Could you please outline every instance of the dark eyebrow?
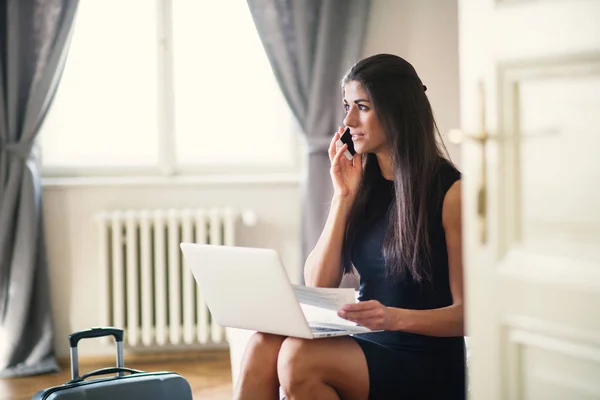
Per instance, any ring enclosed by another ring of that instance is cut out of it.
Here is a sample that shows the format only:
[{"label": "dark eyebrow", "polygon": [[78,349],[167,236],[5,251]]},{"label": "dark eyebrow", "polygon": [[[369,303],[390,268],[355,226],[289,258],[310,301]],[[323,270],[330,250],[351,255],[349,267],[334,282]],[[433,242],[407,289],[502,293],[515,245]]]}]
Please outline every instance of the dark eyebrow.
[{"label": "dark eyebrow", "polygon": [[[372,103],[369,100],[365,99],[358,99],[353,101],[355,102],[353,103],[357,104],[361,102],[365,102]],[[347,101],[348,100],[344,99],[344,103],[347,103]]]}]

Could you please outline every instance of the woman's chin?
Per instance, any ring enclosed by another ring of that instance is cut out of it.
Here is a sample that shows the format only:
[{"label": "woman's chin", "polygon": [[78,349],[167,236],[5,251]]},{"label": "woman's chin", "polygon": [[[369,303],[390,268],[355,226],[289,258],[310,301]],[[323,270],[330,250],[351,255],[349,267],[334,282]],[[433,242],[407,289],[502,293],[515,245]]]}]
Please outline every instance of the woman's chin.
[{"label": "woman's chin", "polygon": [[356,154],[362,155],[368,153],[367,149],[366,149],[362,146],[355,146],[354,149]]}]

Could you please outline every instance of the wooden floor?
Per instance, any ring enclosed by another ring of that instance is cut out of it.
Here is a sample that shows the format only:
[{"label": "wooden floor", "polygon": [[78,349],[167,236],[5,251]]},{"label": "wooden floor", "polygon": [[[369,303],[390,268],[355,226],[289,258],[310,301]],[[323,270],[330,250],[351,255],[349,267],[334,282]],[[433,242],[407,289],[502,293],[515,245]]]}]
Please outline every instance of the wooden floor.
[{"label": "wooden floor", "polygon": [[[159,354],[153,355],[126,355],[126,367],[148,371],[170,371],[178,373],[188,380],[192,388],[194,399],[211,400],[228,400],[232,398],[231,371],[228,350],[217,350],[213,351]],[[64,367],[60,373],[29,377],[9,379],[0,379],[0,400],[29,400],[38,390],[62,384],[71,379],[68,361],[60,363]],[[81,359],[80,373],[85,373],[96,369],[113,366],[114,358]]]}]

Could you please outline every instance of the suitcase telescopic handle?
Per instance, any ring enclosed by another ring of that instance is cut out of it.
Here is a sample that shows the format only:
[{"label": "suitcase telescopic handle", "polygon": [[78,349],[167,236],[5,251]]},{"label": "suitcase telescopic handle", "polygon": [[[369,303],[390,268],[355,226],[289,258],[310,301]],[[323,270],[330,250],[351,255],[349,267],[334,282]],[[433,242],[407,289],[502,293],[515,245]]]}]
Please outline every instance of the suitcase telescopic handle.
[{"label": "suitcase telescopic handle", "polygon": [[[76,332],[69,335],[70,350],[71,368],[71,379],[76,380],[79,378],[78,343],[81,339],[94,338],[109,336],[114,336],[116,343],[117,350],[116,363],[116,368],[124,368],[123,345],[124,330],[112,327],[95,327],[93,328]],[[123,371],[119,371],[117,376],[124,376]]]},{"label": "suitcase telescopic handle", "polygon": [[70,348],[77,348],[78,343],[81,339],[102,337],[109,336],[114,336],[116,342],[123,342],[124,330],[112,327],[93,327],[93,328],[76,332],[69,335]]}]

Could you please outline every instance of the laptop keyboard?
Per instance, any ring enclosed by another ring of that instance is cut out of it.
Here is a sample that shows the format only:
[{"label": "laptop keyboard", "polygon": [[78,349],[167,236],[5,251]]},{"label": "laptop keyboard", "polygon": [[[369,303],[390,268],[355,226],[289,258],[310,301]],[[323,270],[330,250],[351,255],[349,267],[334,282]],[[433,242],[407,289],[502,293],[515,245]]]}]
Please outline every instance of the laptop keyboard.
[{"label": "laptop keyboard", "polygon": [[315,332],[343,332],[348,331],[345,329],[340,329],[327,327],[315,326],[311,326],[312,331]]}]

